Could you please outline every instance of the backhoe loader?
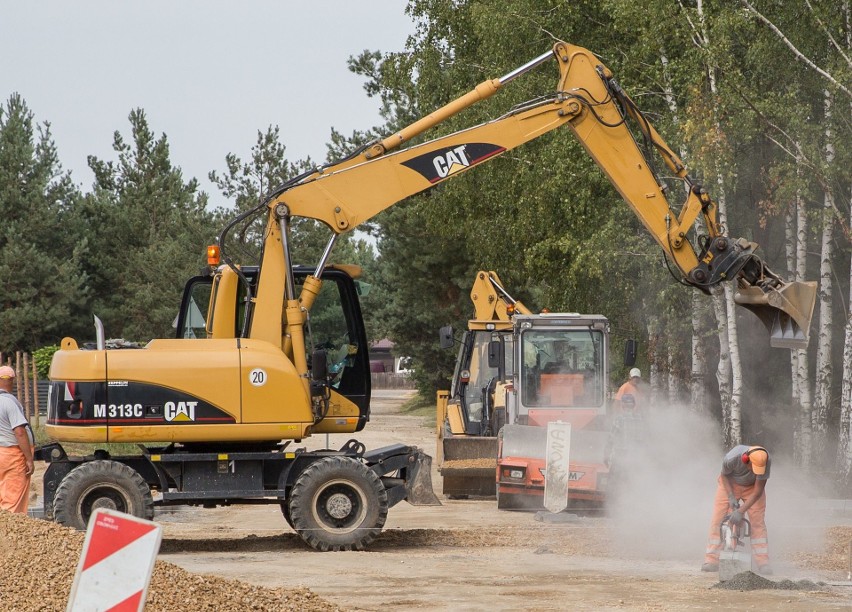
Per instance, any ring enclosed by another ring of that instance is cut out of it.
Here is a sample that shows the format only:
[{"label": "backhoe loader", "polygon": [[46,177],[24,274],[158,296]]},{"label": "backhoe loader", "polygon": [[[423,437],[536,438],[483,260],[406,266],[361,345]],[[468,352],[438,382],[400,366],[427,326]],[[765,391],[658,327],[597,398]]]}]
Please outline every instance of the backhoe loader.
[{"label": "backhoe loader", "polygon": [[[475,312],[461,341],[450,390],[439,390],[437,394],[436,417],[437,449],[436,456],[443,483],[442,494],[450,497],[491,496],[495,494],[495,475],[497,451],[497,434],[506,422],[507,414],[505,399],[512,369],[507,361],[513,358],[512,348],[516,333],[512,318],[515,313],[532,314],[526,306],[507,292],[496,273],[492,271],[478,271],[470,293]],[[440,329],[440,347],[447,349],[455,345],[452,327]]]},{"label": "backhoe loader", "polygon": [[[786,283],[755,256],[755,243],[726,237],[717,219],[717,207],[613,78],[612,74],[590,51],[559,41],[552,49],[500,78],[490,80],[394,134],[361,147],[346,158],[318,167],[285,182],[254,208],[239,215],[222,230],[218,243],[223,264],[213,264],[201,292],[210,290],[204,327],[175,339],[155,339],[139,350],[107,350],[100,330],[96,349],[83,351],[75,339],[65,337],[51,364],[47,434],[58,442],[41,449],[38,456],[50,462],[44,481],[45,512],[60,522],[84,527],[95,507],[113,507],[142,516],[153,515],[152,489],[159,504],[281,503],[285,518],[309,545],[320,550],[364,548],[380,534],[389,507],[405,499],[412,503],[436,503],[428,477],[429,459],[421,450],[403,445],[369,452],[354,439],[336,451],[290,450],[290,444],[319,433],[355,433],[369,421],[370,383],[366,344],[353,269],[330,265],[335,239],[407,197],[430,188],[564,124],[572,129],[682,275],[683,282],[707,292],[726,279],[737,284],[737,301],[757,313],[769,329],[772,346],[805,346],[815,290],[813,283]],[[555,94],[517,106],[490,122],[402,149],[406,143],[547,61],[555,61],[560,71]],[[327,248],[310,271],[293,267],[289,234],[294,218],[318,220],[331,231]],[[668,167],[689,187],[687,200],[677,214],[672,211],[657,178],[628,129],[629,121],[651,142]],[[229,247],[238,229],[264,215],[267,220],[259,262],[234,262]],[[140,456],[113,457],[104,449],[84,458],[66,454],[61,442],[131,442],[144,449]],[[312,326],[321,306],[323,321],[335,329],[327,339],[344,359],[333,370]],[[686,236],[701,215],[708,233],[697,252]],[[186,298],[183,307],[195,314],[196,301]]]}]

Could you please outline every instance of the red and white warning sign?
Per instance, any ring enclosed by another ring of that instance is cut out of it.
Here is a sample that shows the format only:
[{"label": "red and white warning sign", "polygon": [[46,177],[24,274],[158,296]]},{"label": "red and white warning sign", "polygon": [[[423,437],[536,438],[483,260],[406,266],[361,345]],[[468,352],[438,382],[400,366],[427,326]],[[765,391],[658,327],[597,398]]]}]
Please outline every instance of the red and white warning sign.
[{"label": "red and white warning sign", "polygon": [[91,517],[66,612],[141,612],[145,604],[148,587],[162,536],[162,527],[155,523],[113,510],[98,507]]}]

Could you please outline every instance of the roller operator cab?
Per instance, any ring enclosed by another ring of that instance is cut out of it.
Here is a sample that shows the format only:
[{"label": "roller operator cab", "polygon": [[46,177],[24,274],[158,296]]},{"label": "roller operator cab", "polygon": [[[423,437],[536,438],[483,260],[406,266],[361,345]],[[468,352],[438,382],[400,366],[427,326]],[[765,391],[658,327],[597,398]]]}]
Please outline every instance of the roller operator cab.
[{"label": "roller operator cab", "polygon": [[554,314],[516,315],[514,322],[516,330],[513,383],[507,397],[507,424],[500,433],[497,467],[497,495],[499,508],[539,508],[543,506],[546,466],[547,428],[549,423],[563,422],[571,425],[569,462],[568,503],[574,507],[598,506],[604,502],[609,469],[608,452],[611,436],[607,417],[608,322],[602,315]]},{"label": "roller operator cab", "polygon": [[[370,377],[367,344],[358,298],[363,285],[345,270],[329,267],[322,274],[323,283],[306,326],[314,351],[323,351],[328,357],[329,396],[307,394],[290,360],[280,348],[262,340],[238,337],[244,322],[245,289],[230,269],[225,267],[214,275],[194,277],[186,284],[175,339],[155,339],[141,349],[107,349],[79,350],[75,341],[66,337],[52,362],[47,431],[52,438],[76,442],[177,442],[181,443],[236,442],[273,447],[282,439],[300,439],[316,433],[344,433],[361,431],[369,418]],[[296,267],[293,274],[298,286],[312,271]],[[256,284],[256,268],[243,271],[250,283]]]}]

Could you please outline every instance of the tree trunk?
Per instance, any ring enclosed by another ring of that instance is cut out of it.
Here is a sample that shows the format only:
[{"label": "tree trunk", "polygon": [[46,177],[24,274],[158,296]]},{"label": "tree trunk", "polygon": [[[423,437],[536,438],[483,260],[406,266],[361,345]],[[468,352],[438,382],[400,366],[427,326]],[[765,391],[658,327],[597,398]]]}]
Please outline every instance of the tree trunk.
[{"label": "tree trunk", "polygon": [[[849,483],[852,478],[852,258],[850,264],[850,294],[847,306],[847,319],[845,327],[844,349],[843,354],[842,385],[840,407],[840,420],[837,467],[845,483]],[[852,210],[849,217],[852,225]]]},{"label": "tree trunk", "polygon": [[[804,467],[810,465],[811,459],[811,432],[812,388],[810,377],[809,357],[807,349],[796,349],[797,370],[793,379],[794,393],[798,399],[799,411],[798,426],[794,435],[794,459],[797,464]],[[798,196],[796,210],[797,222],[796,259],[795,280],[801,282],[807,278],[807,229],[808,225],[807,212],[802,198]],[[797,172],[801,172],[801,166],[797,159]]]},{"label": "tree trunk", "polygon": [[[723,405],[724,429],[726,442],[729,446],[740,444],[742,439],[741,420],[742,374],[735,314],[734,288],[727,282],[723,291],[714,294],[714,309],[720,334],[720,361],[717,373]],[[718,188],[717,201],[719,224],[725,227],[727,216],[723,171],[717,155],[714,159],[714,170]],[[718,105],[717,101],[718,89],[714,67],[708,63],[706,68],[709,86],[713,100],[714,127],[719,135],[723,132],[719,119]],[[702,0],[698,0],[696,7],[700,18],[703,43],[709,47],[709,31],[706,26],[705,14]],[[727,387],[728,393],[722,394],[723,385]],[[727,359],[723,358],[727,352]]]},{"label": "tree trunk", "polygon": [[734,286],[730,283],[725,283],[724,292],[728,318],[728,336],[730,356],[731,382],[730,415],[731,424],[730,428],[732,445],[742,444],[742,423],[741,408],[743,384],[742,369],[739,349],[734,297]]},{"label": "tree trunk", "polygon": [[[852,259],[849,263],[849,301],[846,312],[846,332],[843,342],[843,381],[840,394],[840,429],[837,450],[837,468],[844,482],[849,483],[852,475]],[[852,222],[852,213],[850,213],[850,222]]]},{"label": "tree trunk", "polygon": [[[796,195],[791,206],[787,208],[785,216],[785,244],[786,266],[789,277],[794,277],[797,266],[796,259],[796,216],[800,205],[802,204],[799,190],[797,189]],[[794,404],[798,402],[799,397],[798,370],[798,350],[790,350],[790,356],[791,368],[790,372],[791,386],[791,394]]]},{"label": "tree trunk", "polygon": [[[846,306],[846,314],[847,318],[845,328],[840,408],[840,420],[837,459],[837,469],[847,487],[852,479],[852,257],[850,257],[849,275],[850,285],[850,291],[849,300]],[[843,8],[847,29],[847,48],[852,50],[852,15],[849,2],[843,2]],[[850,202],[850,227],[852,227],[852,200]]]},{"label": "tree trunk", "polygon": [[716,372],[716,376],[719,390],[722,413],[722,430],[725,447],[735,446],[731,428],[731,364],[727,323],[727,314],[724,293],[721,289],[715,288],[712,299],[717,323],[717,329],[720,347],[719,361]]},{"label": "tree trunk", "polygon": [[705,386],[704,375],[706,364],[706,341],[704,335],[705,328],[704,319],[706,311],[705,296],[695,290],[691,296],[692,312],[691,322],[692,326],[692,356],[691,361],[692,367],[690,383],[690,406],[693,411],[704,413],[707,408],[707,394]]},{"label": "tree trunk", "polygon": [[[690,393],[690,409],[703,414],[707,406],[707,394],[705,386],[704,374],[706,366],[706,340],[704,335],[705,327],[703,320],[706,316],[707,310],[704,300],[705,296],[697,291],[693,291],[690,300],[692,310],[691,315],[691,369],[689,385]],[[664,77],[664,94],[674,125],[680,125],[677,103],[669,76],[668,67],[669,61],[665,52],[662,48],[660,54]],[[684,160],[688,157],[685,150],[681,147],[679,154]]]},{"label": "tree trunk", "polygon": [[[813,425],[812,449],[826,449],[828,412],[833,374],[831,361],[832,345],[832,302],[833,286],[831,262],[833,256],[834,200],[830,187],[826,187],[824,193],[824,205],[822,219],[823,228],[822,233],[819,298],[819,325],[815,379],[815,401],[812,415]],[[831,128],[826,126],[825,131],[826,144],[825,156],[827,167],[831,166],[834,158],[833,135]],[[825,91],[825,125],[830,126],[832,111],[832,95]],[[815,467],[828,467],[823,465]]]}]

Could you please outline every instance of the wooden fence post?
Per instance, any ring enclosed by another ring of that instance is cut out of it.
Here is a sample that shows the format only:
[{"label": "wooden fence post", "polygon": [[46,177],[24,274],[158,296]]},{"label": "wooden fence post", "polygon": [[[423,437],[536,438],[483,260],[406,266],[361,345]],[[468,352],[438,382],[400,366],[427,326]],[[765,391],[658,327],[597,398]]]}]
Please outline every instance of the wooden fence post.
[{"label": "wooden fence post", "polygon": [[37,365],[35,359],[33,359],[32,364],[33,394],[33,406],[34,426],[38,428],[40,419],[39,406],[38,377]]},{"label": "wooden fence post", "polygon": [[22,389],[21,388],[22,383],[21,382],[20,372],[21,372],[21,351],[16,351],[15,356],[15,367],[14,367],[16,374],[15,385],[16,383],[16,392],[15,394],[19,401],[22,396],[21,393]]},{"label": "wooden fence post", "polygon": [[23,374],[23,404],[25,408],[25,417],[31,424],[31,411],[32,407],[30,401],[30,389],[29,366],[29,354],[25,352],[23,354],[23,366],[22,370]]}]

